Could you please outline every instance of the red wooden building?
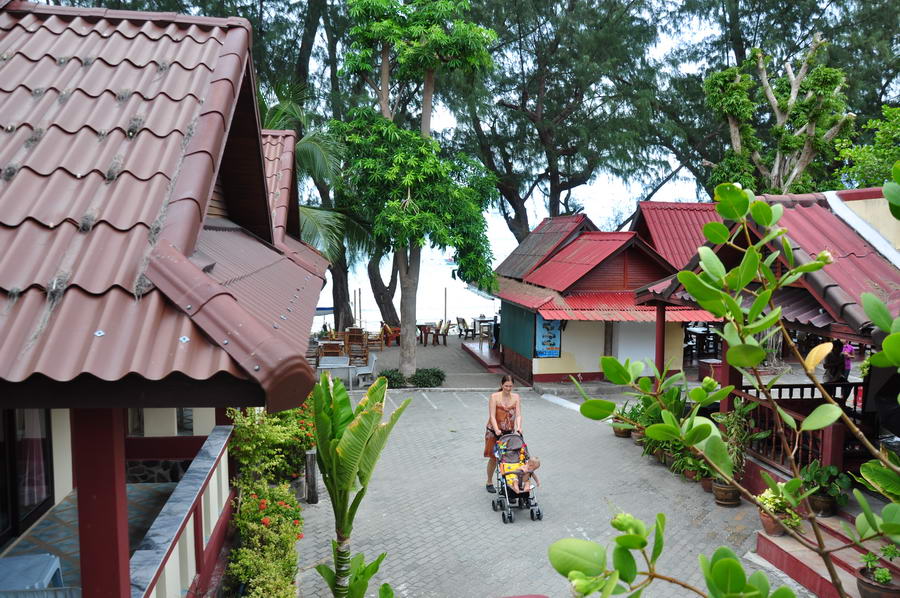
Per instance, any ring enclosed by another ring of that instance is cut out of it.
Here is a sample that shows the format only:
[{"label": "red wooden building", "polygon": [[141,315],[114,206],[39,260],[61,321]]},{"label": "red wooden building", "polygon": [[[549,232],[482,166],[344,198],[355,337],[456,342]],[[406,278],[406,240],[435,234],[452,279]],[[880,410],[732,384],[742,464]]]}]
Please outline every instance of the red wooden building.
[{"label": "red wooden building", "polygon": [[[74,548],[84,597],[195,595],[205,589],[230,513],[227,454],[230,431],[223,416],[225,406],[261,406],[276,411],[299,405],[312,387],[315,375],[303,356],[327,263],[317,252],[293,238],[299,234],[293,182],[293,134],[273,131],[261,138],[250,46],[252,33],[246,20],[49,6],[13,1],[0,8],[0,401],[0,548],[6,556],[23,546],[41,516],[77,496]],[[127,483],[126,461],[193,460],[142,537],[129,539],[128,499],[135,484]],[[146,430],[192,410],[194,436],[176,436],[177,432],[132,437],[136,421]]]}]

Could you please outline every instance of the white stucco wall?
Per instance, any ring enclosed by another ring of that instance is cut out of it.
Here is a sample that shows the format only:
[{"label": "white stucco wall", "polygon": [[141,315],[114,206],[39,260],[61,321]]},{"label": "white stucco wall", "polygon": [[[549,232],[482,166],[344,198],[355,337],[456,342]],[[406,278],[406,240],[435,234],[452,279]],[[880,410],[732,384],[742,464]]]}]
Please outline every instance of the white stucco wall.
[{"label": "white stucco wall", "polygon": [[73,489],[72,445],[71,440],[70,413],[69,409],[51,409],[51,427],[54,493],[54,500],[57,504],[66,497]]},{"label": "white stucco wall", "polygon": [[622,361],[629,358],[633,361],[643,361],[647,359],[655,360],[655,324],[651,322],[616,322],[614,327],[613,342],[614,353],[617,358]]},{"label": "white stucco wall", "polygon": [[604,330],[604,322],[596,321],[567,321],[565,330],[561,330],[561,358],[533,358],[533,374],[583,373],[600,371],[599,359],[603,352]]},{"label": "white stucco wall", "polygon": [[844,203],[848,207],[867,223],[874,228],[897,249],[900,250],[900,221],[896,220],[890,212],[887,200],[883,198],[873,199],[848,201]]},{"label": "white stucco wall", "polygon": [[684,333],[682,323],[676,322],[667,322],[665,332],[665,355],[664,359],[672,370],[683,370]]}]

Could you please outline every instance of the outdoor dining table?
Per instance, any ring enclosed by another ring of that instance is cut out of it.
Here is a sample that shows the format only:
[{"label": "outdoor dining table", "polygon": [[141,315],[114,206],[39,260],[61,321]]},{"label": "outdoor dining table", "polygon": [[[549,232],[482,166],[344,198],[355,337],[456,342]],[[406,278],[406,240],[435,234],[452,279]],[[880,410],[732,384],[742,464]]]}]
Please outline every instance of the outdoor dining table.
[{"label": "outdoor dining table", "polygon": [[425,323],[417,323],[417,328],[419,332],[419,337],[418,339],[421,344],[427,345],[427,339],[431,333],[432,329],[436,327],[436,322],[427,322]]},{"label": "outdoor dining table", "polygon": [[482,346],[485,337],[484,332],[486,328],[488,332],[487,337],[489,341],[489,348],[493,343],[493,327],[495,323],[495,318],[475,318],[474,320],[476,329],[478,333],[479,343],[479,350]]},{"label": "outdoor dining table", "polygon": [[356,376],[356,366],[350,365],[350,356],[330,356],[320,358],[317,368],[317,373],[321,374],[321,372],[326,371],[332,372],[336,370],[338,371],[345,370],[347,374],[349,390],[353,391],[353,380]]}]

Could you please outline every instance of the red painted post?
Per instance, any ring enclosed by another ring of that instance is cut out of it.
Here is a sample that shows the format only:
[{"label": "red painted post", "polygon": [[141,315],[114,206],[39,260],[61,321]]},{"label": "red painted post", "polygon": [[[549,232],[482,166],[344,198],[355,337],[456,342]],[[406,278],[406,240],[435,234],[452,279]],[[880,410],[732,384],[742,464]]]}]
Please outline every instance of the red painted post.
[{"label": "red painted post", "polygon": [[127,501],[125,470],[125,417],[122,409],[72,409],[71,416],[73,463],[78,483],[77,489],[81,583],[84,598],[126,598],[130,594],[129,549]]},{"label": "red painted post", "polygon": [[842,422],[839,421],[834,424],[823,429],[823,433],[821,453],[823,466],[834,465],[839,471],[843,471],[843,459],[844,443],[846,428]]},{"label": "red painted post", "polygon": [[[656,306],[656,324],[655,331],[656,335],[655,360],[657,369],[662,373],[665,366],[665,304],[660,304]],[[682,366],[677,369],[681,370]]]}]

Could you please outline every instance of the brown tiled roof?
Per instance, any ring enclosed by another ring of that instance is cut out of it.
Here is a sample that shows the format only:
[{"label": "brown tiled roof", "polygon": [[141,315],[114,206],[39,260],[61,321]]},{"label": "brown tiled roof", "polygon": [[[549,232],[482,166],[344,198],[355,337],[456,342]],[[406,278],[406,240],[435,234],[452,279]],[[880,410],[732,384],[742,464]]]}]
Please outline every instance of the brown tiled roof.
[{"label": "brown tiled roof", "polygon": [[273,227],[273,243],[300,265],[322,277],[329,266],[328,260],[319,252],[299,239],[299,217],[294,189],[296,182],[294,174],[294,163],[296,135],[293,131],[263,130],[262,137],[270,213]]},{"label": "brown tiled roof", "polygon": [[[32,386],[74,381],[93,386],[95,381],[178,380],[171,392],[143,398],[120,393],[109,401],[186,404],[198,387],[186,382],[231,377],[233,393],[220,393],[219,404],[266,404],[278,410],[299,402],[312,385],[313,373],[303,358],[313,311],[322,285],[316,254],[303,245],[294,249],[311,265],[305,269],[266,242],[272,240],[249,48],[251,32],[246,20],[58,7],[11,1],[0,13],[0,396],[26,395]],[[230,220],[203,224],[206,207],[220,166]],[[237,383],[250,378],[257,386]]]},{"label": "brown tiled roof", "polygon": [[578,214],[544,219],[495,270],[497,275],[521,280],[538,267],[567,241],[573,239],[580,231],[597,231],[597,227],[584,214]]}]

